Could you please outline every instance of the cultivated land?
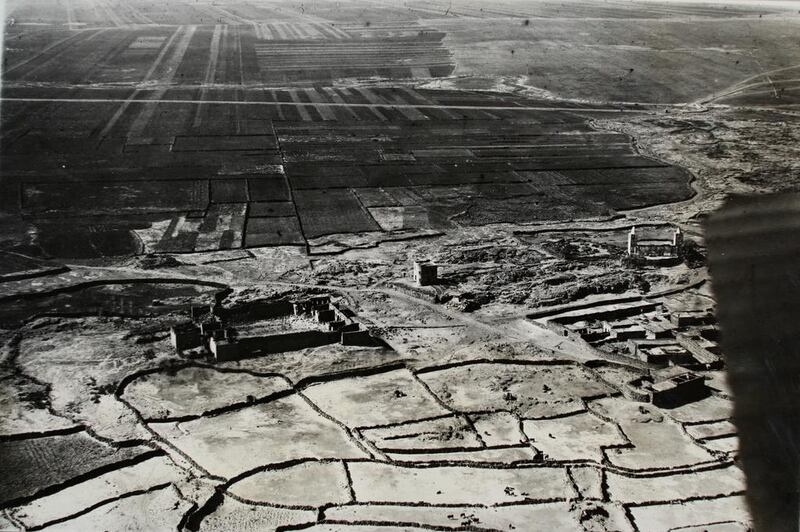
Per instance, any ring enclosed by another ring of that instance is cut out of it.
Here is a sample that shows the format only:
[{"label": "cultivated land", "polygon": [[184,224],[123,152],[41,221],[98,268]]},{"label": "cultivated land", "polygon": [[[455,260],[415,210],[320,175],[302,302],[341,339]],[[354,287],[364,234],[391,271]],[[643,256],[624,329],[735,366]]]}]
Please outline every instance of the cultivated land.
[{"label": "cultivated land", "polygon": [[[795,2],[522,1],[230,1],[12,0],[5,7],[0,139],[0,528],[15,530],[505,530],[746,530],[750,525],[730,395],[713,315],[701,220],[731,193],[797,189],[800,168],[797,95],[799,7]],[[188,321],[189,308],[210,305],[244,336],[319,333],[316,320],[271,311],[326,293],[377,341],[355,346],[343,341],[220,362],[203,347],[175,351],[169,328]],[[639,332],[692,349],[688,364],[703,380],[705,393],[667,406],[645,401],[636,385],[660,367],[634,354],[623,336]],[[634,226],[644,240],[683,230],[682,260],[651,266],[626,258],[627,235]],[[415,287],[410,274],[413,260],[430,260],[440,265],[435,286]]]}]

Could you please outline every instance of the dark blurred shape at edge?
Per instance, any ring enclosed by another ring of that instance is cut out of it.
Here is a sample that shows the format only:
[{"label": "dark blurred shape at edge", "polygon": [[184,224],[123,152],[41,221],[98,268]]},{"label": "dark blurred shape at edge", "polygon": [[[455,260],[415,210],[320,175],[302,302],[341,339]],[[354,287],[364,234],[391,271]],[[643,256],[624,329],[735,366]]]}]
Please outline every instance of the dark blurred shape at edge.
[{"label": "dark blurred shape at edge", "polygon": [[734,416],[740,439],[740,457],[747,481],[747,498],[757,532],[800,531],[800,353],[800,193],[749,197],[734,197],[706,221],[706,236],[713,289],[717,299],[723,351],[726,355],[729,381],[735,398]]}]

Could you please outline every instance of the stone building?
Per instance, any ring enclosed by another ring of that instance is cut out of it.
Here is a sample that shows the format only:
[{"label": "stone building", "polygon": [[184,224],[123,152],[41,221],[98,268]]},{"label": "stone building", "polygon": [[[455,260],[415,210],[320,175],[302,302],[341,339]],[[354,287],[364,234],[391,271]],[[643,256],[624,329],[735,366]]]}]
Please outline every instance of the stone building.
[{"label": "stone building", "polygon": [[429,262],[415,261],[413,265],[413,274],[414,282],[419,286],[428,286],[438,284],[438,266]]},{"label": "stone building", "polygon": [[628,235],[627,246],[627,255],[632,258],[642,260],[649,263],[662,264],[679,263],[682,257],[683,241],[683,234],[680,228],[675,228],[671,237],[665,238],[643,238],[634,225],[631,229]]}]

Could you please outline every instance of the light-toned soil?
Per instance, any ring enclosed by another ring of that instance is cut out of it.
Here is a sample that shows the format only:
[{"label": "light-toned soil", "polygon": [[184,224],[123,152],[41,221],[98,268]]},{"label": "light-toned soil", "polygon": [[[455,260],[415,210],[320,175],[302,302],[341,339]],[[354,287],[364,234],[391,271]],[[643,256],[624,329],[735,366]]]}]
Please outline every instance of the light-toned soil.
[{"label": "light-toned soil", "polygon": [[542,500],[564,498],[568,494],[567,480],[563,470],[556,468],[537,467],[520,469],[495,469],[449,466],[434,468],[417,468],[363,462],[349,464],[357,502],[383,502],[443,504],[492,504],[524,501],[529,499]]},{"label": "light-toned soil", "polygon": [[286,379],[278,376],[257,376],[243,372],[223,371],[207,367],[187,367],[171,373],[162,372],[142,375],[131,382],[126,386],[122,397],[146,419],[158,419],[203,414],[233,404],[256,400],[292,388]]},{"label": "light-toned soil", "polygon": [[[166,423],[150,424],[151,429],[190,457],[202,467],[213,474],[228,477],[259,467],[299,458],[363,458],[367,454],[350,440],[344,430],[331,421],[322,417],[304,400],[296,395],[208,418],[203,418],[183,423]],[[293,444],[288,446],[283,443],[289,441]]]},{"label": "light-toned soil", "polygon": [[324,462],[309,461],[284,468],[254,474],[233,484],[227,491],[242,499],[256,503],[264,503],[293,506],[314,507],[351,502],[346,470],[343,462],[333,461]]}]

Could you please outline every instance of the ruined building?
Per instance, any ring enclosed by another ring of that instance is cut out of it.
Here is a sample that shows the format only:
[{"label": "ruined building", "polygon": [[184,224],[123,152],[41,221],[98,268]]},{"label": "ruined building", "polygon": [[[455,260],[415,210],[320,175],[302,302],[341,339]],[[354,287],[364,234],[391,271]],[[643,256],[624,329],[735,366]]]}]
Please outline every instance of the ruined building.
[{"label": "ruined building", "polygon": [[671,238],[642,238],[634,225],[631,229],[628,235],[627,250],[627,255],[632,258],[642,260],[649,263],[662,264],[671,264],[679,262],[682,258],[683,240],[683,234],[680,228],[675,228]]},{"label": "ruined building", "polygon": [[708,395],[709,391],[702,376],[680,366],[671,366],[666,368],[653,371],[648,375],[638,378],[628,383],[627,388],[628,394],[632,399],[650,403],[660,407],[671,408],[695,401]]},{"label": "ruined building", "polygon": [[249,335],[240,333],[236,329],[226,326],[217,315],[205,313],[206,309],[192,308],[189,315],[195,318],[192,322],[179,324],[171,328],[171,338],[173,347],[178,351],[203,347],[211,353],[216,361],[225,361],[321,346],[338,342],[343,345],[374,346],[375,342],[370,333],[356,317],[354,312],[337,302],[333,302],[329,296],[316,296],[310,298],[286,303],[286,314],[264,316],[266,321],[291,315],[310,318],[317,326],[313,328],[300,330],[278,329],[268,334]]},{"label": "ruined building", "polygon": [[415,261],[413,265],[413,273],[414,281],[417,286],[428,286],[438,284],[438,266],[429,262]]}]

